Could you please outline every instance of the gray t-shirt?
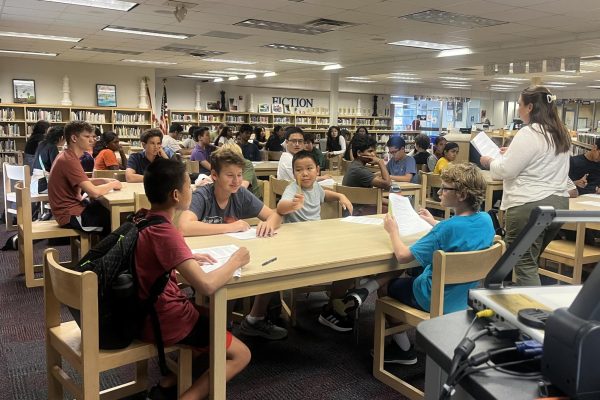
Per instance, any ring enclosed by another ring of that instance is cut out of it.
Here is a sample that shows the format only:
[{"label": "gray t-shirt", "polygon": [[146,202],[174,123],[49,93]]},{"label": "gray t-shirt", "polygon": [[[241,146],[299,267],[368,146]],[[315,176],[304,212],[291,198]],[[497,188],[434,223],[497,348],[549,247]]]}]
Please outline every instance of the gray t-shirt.
[{"label": "gray t-shirt", "polygon": [[[284,216],[284,222],[288,223],[293,222],[299,222],[316,220],[320,220],[321,203],[323,203],[325,199],[325,191],[316,181],[311,189],[302,189],[304,196],[304,204],[301,209]],[[291,182],[286,188],[280,200],[292,200],[298,191],[298,184],[295,182]]]},{"label": "gray t-shirt", "polygon": [[373,186],[372,183],[375,176],[369,169],[358,160],[354,160],[349,166],[345,174],[344,175],[342,184],[345,186],[356,187],[365,187],[369,188]]},{"label": "gray t-shirt", "polygon": [[264,205],[260,200],[244,187],[240,187],[237,192],[232,194],[225,208],[221,209],[217,203],[214,192],[214,185],[211,184],[199,187],[193,192],[189,210],[195,213],[199,221],[212,224],[231,223],[241,219],[252,218],[257,217]]}]

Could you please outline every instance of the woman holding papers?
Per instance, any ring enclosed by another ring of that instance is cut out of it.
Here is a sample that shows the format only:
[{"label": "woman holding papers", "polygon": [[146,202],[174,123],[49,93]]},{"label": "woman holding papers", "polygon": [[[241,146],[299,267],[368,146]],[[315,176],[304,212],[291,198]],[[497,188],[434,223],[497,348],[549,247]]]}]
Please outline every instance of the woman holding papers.
[{"label": "woman holding papers", "polygon": [[[519,115],[526,125],[518,131],[509,147],[500,149],[501,155],[496,158],[481,156],[480,163],[485,168],[489,168],[493,179],[502,179],[504,183],[503,195],[501,209],[506,211],[505,224],[506,233],[505,240],[508,245],[512,244],[525,226],[533,209],[539,206],[551,206],[557,209],[567,209],[569,204],[566,196],[569,167],[569,157],[571,142],[569,132],[558,116],[556,104],[556,96],[551,94],[546,87],[538,86],[525,89],[518,100]],[[538,261],[540,255],[559,230],[561,226],[551,226],[545,230],[515,266],[516,284],[523,286],[539,286]]]}]

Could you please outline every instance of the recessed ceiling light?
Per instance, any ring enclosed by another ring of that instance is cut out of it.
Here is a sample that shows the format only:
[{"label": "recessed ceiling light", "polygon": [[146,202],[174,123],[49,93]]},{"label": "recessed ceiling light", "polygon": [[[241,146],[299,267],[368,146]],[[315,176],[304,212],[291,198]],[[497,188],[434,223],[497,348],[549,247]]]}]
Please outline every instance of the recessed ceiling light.
[{"label": "recessed ceiling light", "polygon": [[551,75],[546,75],[546,77],[552,77],[564,79],[570,79],[581,78],[581,76],[577,75],[565,75],[553,74],[549,74]]},{"label": "recessed ceiling light", "polygon": [[257,75],[253,74],[248,74],[247,76],[246,74],[244,78],[247,79],[253,79],[257,78]]},{"label": "recessed ceiling light", "polygon": [[228,76],[233,75],[239,75],[243,73],[239,72],[229,71],[223,70],[210,70],[207,72],[213,74],[226,75]]},{"label": "recessed ceiling light", "polygon": [[510,81],[519,82],[524,81],[528,81],[530,80],[526,78],[508,77],[496,77],[494,78],[495,80]]},{"label": "recessed ceiling light", "polygon": [[470,89],[470,86],[452,86],[446,85],[448,86],[444,86],[445,88],[460,89]]},{"label": "recessed ceiling light", "polygon": [[416,84],[420,84],[424,83],[422,81],[408,80],[394,80],[393,83],[405,83]]},{"label": "recessed ceiling light", "polygon": [[574,82],[560,82],[556,81],[554,82],[545,82],[546,85],[550,84],[551,85],[576,85],[576,83]]},{"label": "recessed ceiling light", "polygon": [[224,79],[219,77],[218,77],[214,79],[214,82],[223,82]]},{"label": "recessed ceiling light", "polygon": [[193,75],[205,76],[218,77],[227,77],[232,75],[224,74],[219,74],[213,73],[201,72],[199,73],[193,73]]},{"label": "recessed ceiling light", "polygon": [[82,38],[69,37],[38,34],[19,32],[14,32],[0,31],[0,36],[9,37],[24,38],[33,39],[50,40],[57,41],[74,42],[78,42],[82,40]]},{"label": "recessed ceiling light", "polygon": [[373,83],[377,82],[376,80],[372,80],[356,79],[346,79],[347,82],[360,83]]},{"label": "recessed ceiling light", "polygon": [[123,59],[122,62],[135,63],[155,64],[160,65],[175,65],[178,63],[174,62],[155,61],[147,60],[127,59]]},{"label": "recessed ceiling light", "polygon": [[600,85],[590,85],[586,87],[597,89],[600,89]]},{"label": "recessed ceiling light", "polygon": [[132,9],[138,5],[138,3],[125,1],[115,0],[44,0],[42,1],[50,2],[67,4],[84,6],[98,8],[108,9],[122,11],[128,11]]},{"label": "recessed ceiling light", "polygon": [[273,72],[268,72],[264,74],[263,73],[263,77],[273,77],[278,75],[277,73]]},{"label": "recessed ceiling light", "polygon": [[294,24],[289,24],[280,22],[254,19],[249,19],[233,24],[238,26],[268,30],[310,35],[316,35],[331,31],[332,29],[328,27],[323,27]]},{"label": "recessed ceiling light", "polygon": [[322,68],[324,70],[336,70],[341,69],[344,67],[339,64],[330,64],[332,65],[327,65]]},{"label": "recessed ceiling light", "polygon": [[235,68],[225,68],[225,70],[230,71],[244,72],[255,73],[265,73],[270,72],[272,71],[262,70],[249,69]]},{"label": "recessed ceiling light", "polygon": [[421,22],[459,27],[469,29],[494,26],[507,23],[508,22],[498,20],[490,19],[472,15],[468,15],[447,11],[432,9],[422,11],[402,16],[401,19],[409,19],[414,21]]},{"label": "recessed ceiling light", "polygon": [[250,65],[258,63],[253,61],[237,60],[232,60],[216,58],[206,58],[208,59],[203,59],[203,61],[214,62],[224,63],[237,64]]},{"label": "recessed ceiling light", "polygon": [[463,48],[454,49],[448,50],[444,50],[439,53],[435,56],[439,58],[444,57],[449,57],[454,56],[467,55],[472,54],[472,52],[470,48],[463,47]]},{"label": "recessed ceiling light", "polygon": [[329,49],[317,48],[297,45],[293,45],[277,43],[273,43],[262,46],[265,47],[275,49],[291,51],[305,52],[310,53],[320,54],[334,51],[336,50]]},{"label": "recessed ceiling light", "polygon": [[20,54],[25,55],[47,56],[51,56],[53,57],[58,55],[57,53],[41,52],[29,51],[9,50],[1,50],[0,48],[0,53]]},{"label": "recessed ceiling light", "polygon": [[419,77],[401,76],[388,76],[387,79],[394,79],[411,80],[420,80],[423,79]]},{"label": "recessed ceiling light", "polygon": [[455,80],[464,81],[473,80],[473,78],[464,77],[456,76],[443,76],[439,78],[442,79]]},{"label": "recessed ceiling light", "polygon": [[278,61],[281,61],[279,62],[293,63],[302,64],[315,65],[319,65],[323,66],[335,64],[337,63],[333,62],[316,61],[312,60],[294,59],[293,59],[283,59]]},{"label": "recessed ceiling light", "polygon": [[438,50],[450,50],[455,49],[464,48],[464,46],[446,44],[430,42],[411,40],[401,40],[403,41],[390,42],[386,44],[392,45],[399,46],[420,48]]},{"label": "recessed ceiling light", "polygon": [[350,77],[346,77],[346,79],[355,80],[367,80],[372,79],[368,77],[352,76],[348,76]]},{"label": "recessed ceiling light", "polygon": [[517,86],[501,85],[490,85],[490,88],[498,88],[511,89],[515,89],[519,88]]},{"label": "recessed ceiling light", "polygon": [[213,76],[197,75],[181,74],[183,75],[178,75],[178,77],[189,78],[200,79],[204,79],[208,80],[216,78]]},{"label": "recessed ceiling light", "polygon": [[389,75],[406,76],[413,76],[417,75],[415,73],[401,72],[391,72],[393,73],[389,73]]},{"label": "recessed ceiling light", "polygon": [[148,36],[152,36],[168,38],[177,39],[185,39],[195,36],[190,34],[183,34],[170,32],[150,30],[135,28],[131,28],[118,26],[108,25],[101,30],[106,31],[122,33],[133,34]]},{"label": "recessed ceiling light", "polygon": [[238,76],[231,76],[227,79],[230,81],[234,81],[239,79]]},{"label": "recessed ceiling light", "polygon": [[457,81],[447,80],[443,80],[439,82],[442,82],[440,83],[453,84],[466,84],[466,82],[464,81]]},{"label": "recessed ceiling light", "polygon": [[72,50],[87,51],[95,52],[110,53],[128,55],[139,55],[143,52],[133,51],[124,50],[112,49],[100,48],[81,46],[75,46],[71,48]]},{"label": "recessed ceiling light", "polygon": [[566,88],[566,86],[564,85],[554,85],[550,84],[550,85],[547,84],[543,85],[547,88]]}]

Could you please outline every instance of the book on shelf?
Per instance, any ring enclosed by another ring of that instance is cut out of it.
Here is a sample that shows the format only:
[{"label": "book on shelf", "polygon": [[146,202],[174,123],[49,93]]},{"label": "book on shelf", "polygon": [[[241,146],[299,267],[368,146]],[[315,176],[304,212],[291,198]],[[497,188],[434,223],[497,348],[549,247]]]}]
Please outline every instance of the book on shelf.
[{"label": "book on shelf", "polygon": [[98,123],[103,124],[107,123],[106,118],[106,114],[102,113],[82,110],[76,111],[70,111],[70,120],[73,121],[79,120],[80,121],[85,121],[89,123]]},{"label": "book on shelf", "polygon": [[115,123],[130,123],[147,124],[147,113],[133,113],[115,112]]},{"label": "book on shelf", "polygon": [[14,109],[12,108],[0,108],[0,121],[14,121],[16,118],[16,113]]},{"label": "book on shelf", "polygon": [[0,135],[1,137],[14,136],[20,136],[20,126],[16,124],[8,124],[4,126],[0,126]]},{"label": "book on shelf", "polygon": [[27,110],[26,119],[30,122],[35,122],[39,120],[45,120],[49,122],[63,122],[62,113],[60,110],[39,110]]}]

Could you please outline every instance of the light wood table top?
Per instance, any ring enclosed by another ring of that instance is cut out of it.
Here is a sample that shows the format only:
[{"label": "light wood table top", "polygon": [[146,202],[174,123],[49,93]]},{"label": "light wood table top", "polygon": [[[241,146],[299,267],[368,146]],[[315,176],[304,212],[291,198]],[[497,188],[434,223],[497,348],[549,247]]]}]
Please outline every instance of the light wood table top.
[{"label": "light wood table top", "polygon": [[277,161],[264,161],[260,162],[253,162],[254,169],[257,176],[264,176],[268,177],[268,176],[272,175],[276,176],[277,173],[278,163]]},{"label": "light wood table top", "polygon": [[108,206],[118,204],[129,204],[133,205],[135,193],[145,193],[145,191],[143,183],[136,183],[122,182],[122,190],[114,190],[99,198],[99,201],[108,208]]}]

